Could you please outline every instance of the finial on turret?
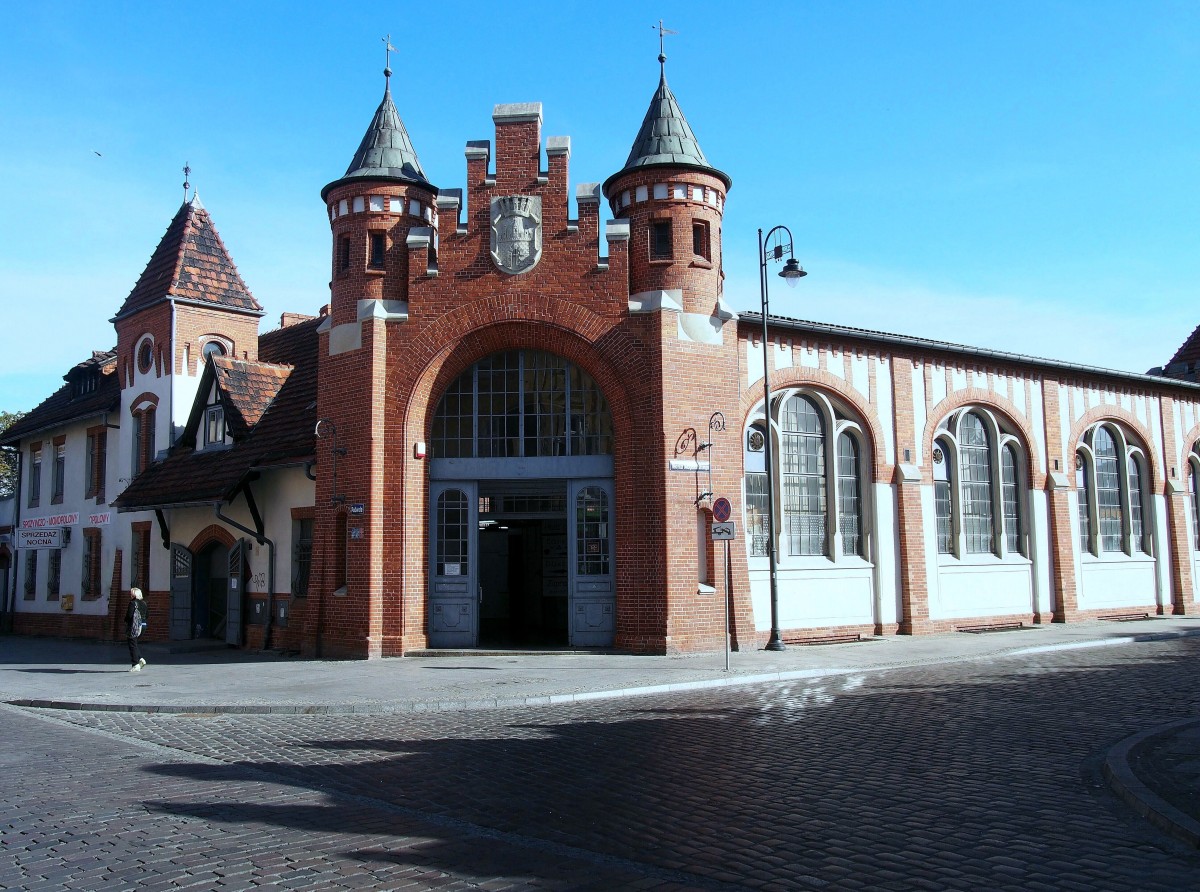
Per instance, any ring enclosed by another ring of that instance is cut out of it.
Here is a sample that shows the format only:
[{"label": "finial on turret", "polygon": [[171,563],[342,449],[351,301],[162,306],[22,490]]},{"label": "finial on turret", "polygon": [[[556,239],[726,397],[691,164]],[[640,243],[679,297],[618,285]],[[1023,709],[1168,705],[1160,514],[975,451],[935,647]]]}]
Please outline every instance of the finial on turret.
[{"label": "finial on turret", "polygon": [[185,165],[182,169],[185,175],[185,179],[183,183],[183,200],[185,204],[188,202],[188,189],[190,188],[189,177],[191,170],[188,162],[185,161]]},{"label": "finial on turret", "polygon": [[385,91],[390,92],[390,79],[392,72],[390,65],[390,53],[398,50],[390,43],[390,33],[381,40],[385,43],[385,68],[383,72],[386,80]]},{"label": "finial on turret", "polygon": [[656,26],[652,25],[659,33],[660,51],[658,57],[660,64],[661,73],[665,78],[665,64],[666,58],[664,43],[664,35],[669,34],[676,35],[678,32],[665,28],[661,18]]}]

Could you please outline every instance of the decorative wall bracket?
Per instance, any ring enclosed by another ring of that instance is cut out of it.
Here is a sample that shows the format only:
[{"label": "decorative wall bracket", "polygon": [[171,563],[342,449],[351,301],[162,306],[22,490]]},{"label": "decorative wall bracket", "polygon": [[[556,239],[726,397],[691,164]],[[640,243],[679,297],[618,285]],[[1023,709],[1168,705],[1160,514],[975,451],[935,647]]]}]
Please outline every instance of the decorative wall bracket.
[{"label": "decorative wall bracket", "polygon": [[346,500],[345,495],[337,492],[337,463],[339,457],[344,457],[347,453],[347,449],[338,445],[337,429],[333,421],[328,418],[321,418],[315,425],[314,433],[317,439],[324,439],[327,433],[331,438],[331,479],[330,483],[332,493],[330,497],[331,504],[337,505],[344,504]]}]

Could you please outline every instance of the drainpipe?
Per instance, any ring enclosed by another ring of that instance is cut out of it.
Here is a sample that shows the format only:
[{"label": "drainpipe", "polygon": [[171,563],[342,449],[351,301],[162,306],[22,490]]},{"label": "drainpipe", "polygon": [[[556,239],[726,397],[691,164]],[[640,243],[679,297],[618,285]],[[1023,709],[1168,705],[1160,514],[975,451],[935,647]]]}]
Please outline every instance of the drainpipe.
[{"label": "drainpipe", "polygon": [[258,544],[267,546],[269,555],[267,605],[267,613],[262,650],[269,650],[273,623],[273,599],[275,587],[275,542],[264,535],[262,521],[253,502],[252,494],[247,483],[242,488],[258,526],[256,531],[223,514],[220,503],[214,504],[215,514],[218,519],[243,532],[254,537]]}]

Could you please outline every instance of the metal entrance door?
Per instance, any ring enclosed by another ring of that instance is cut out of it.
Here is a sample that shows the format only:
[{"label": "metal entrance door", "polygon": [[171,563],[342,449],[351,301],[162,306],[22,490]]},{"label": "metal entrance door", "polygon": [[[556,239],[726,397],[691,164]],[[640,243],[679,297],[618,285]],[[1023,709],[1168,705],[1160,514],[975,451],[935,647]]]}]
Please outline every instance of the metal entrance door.
[{"label": "metal entrance door", "polygon": [[430,486],[430,549],[429,646],[439,648],[468,648],[476,646],[478,638],[479,610],[478,561],[476,552],[478,540],[478,507],[477,486],[475,482],[456,481],[444,483],[433,482]]},{"label": "metal entrance door", "polygon": [[613,507],[613,486],[611,480],[570,480],[568,485],[569,601],[569,633],[571,646],[611,647],[615,633],[615,593]]},{"label": "metal entrance door", "polygon": [[171,640],[189,640],[192,636],[192,571],[193,555],[184,545],[172,544],[171,550],[170,599],[170,628],[169,632]]},{"label": "metal entrance door", "polygon": [[244,594],[244,555],[248,547],[246,540],[240,539],[230,548],[228,558],[228,571],[226,597],[226,620],[224,637],[227,644],[240,646],[242,642],[242,609]]}]

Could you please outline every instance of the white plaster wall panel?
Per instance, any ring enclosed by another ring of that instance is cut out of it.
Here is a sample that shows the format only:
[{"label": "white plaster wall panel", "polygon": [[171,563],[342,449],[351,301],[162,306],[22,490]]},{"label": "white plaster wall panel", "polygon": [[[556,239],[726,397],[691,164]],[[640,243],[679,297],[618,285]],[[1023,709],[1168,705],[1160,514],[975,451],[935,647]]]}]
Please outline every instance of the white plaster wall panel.
[{"label": "white plaster wall panel", "polygon": [[938,564],[936,529],[936,512],[933,485],[922,485],[920,497],[922,538],[928,594],[928,602],[931,607],[938,602],[940,595],[940,582],[937,570]]},{"label": "white plaster wall panel", "polygon": [[1124,410],[1128,412],[1134,412],[1132,395],[1128,393],[1123,393],[1116,396],[1118,405]]},{"label": "white plaster wall panel", "polygon": [[1152,522],[1152,550],[1160,559],[1156,561],[1157,579],[1157,603],[1160,608],[1165,608],[1165,613],[1170,615],[1171,599],[1170,570],[1175,557],[1172,553],[1167,527],[1167,513],[1168,507],[1166,497],[1157,493],[1151,498]]},{"label": "white plaster wall panel", "polygon": [[898,444],[898,462],[906,462],[902,450],[910,449],[911,453],[909,461],[919,466],[923,464],[921,444],[925,428],[929,420],[927,416],[924,371],[923,366],[914,363],[912,377],[912,387],[914,411],[913,442]]},{"label": "white plaster wall panel", "polygon": [[[262,512],[267,536],[275,541],[276,593],[289,593],[291,589],[293,542],[292,508],[315,505],[315,482],[308,479],[302,468],[291,468],[264,475],[261,482],[254,484],[255,496]],[[263,562],[265,567],[266,557],[264,552]]]},{"label": "white plaster wall panel", "polygon": [[[1071,393],[1068,388],[1058,384],[1059,396],[1060,437],[1063,448],[1063,456],[1064,462],[1072,454],[1073,446],[1070,437],[1071,428],[1075,419],[1072,409]],[[1073,463],[1064,463],[1063,468],[1069,471],[1074,468]]]},{"label": "white plaster wall panel", "polygon": [[1027,380],[1022,378],[1013,378],[1013,390],[1011,398],[1018,411],[1025,417],[1030,417],[1030,409],[1026,402]]},{"label": "white plaster wall panel", "polygon": [[1079,610],[1117,610],[1138,608],[1153,612],[1157,605],[1157,588],[1155,562],[1148,559],[1130,560],[1089,560],[1083,562],[1078,598]]},{"label": "white plaster wall panel", "polygon": [[746,341],[746,375],[747,387],[762,380],[763,356],[761,339],[751,339]]},{"label": "white plaster wall panel", "polygon": [[895,463],[895,436],[892,412],[893,401],[892,394],[892,381],[890,363],[882,357],[877,361],[876,372],[876,387],[875,402],[883,437],[884,461],[890,465]]},{"label": "white plaster wall panel", "polygon": [[1009,399],[1009,380],[1007,376],[1003,374],[996,374],[993,378],[993,388],[996,393],[1005,399]]},{"label": "white plaster wall panel", "polygon": [[[845,625],[870,625],[875,623],[873,572],[869,565],[850,569],[808,570],[778,570],[778,595],[780,628],[785,629],[820,628]],[[770,615],[769,572],[755,571],[751,573],[751,593],[756,630],[765,632],[771,628]]]},{"label": "white plaster wall panel", "polygon": [[1015,563],[997,561],[980,565],[965,563],[945,563],[937,568],[938,586],[938,599],[930,603],[930,617],[936,620],[998,616],[1031,613],[1033,608],[1032,567],[1028,562]]},{"label": "white plaster wall panel", "polygon": [[1051,576],[1053,557],[1052,558],[1048,499],[1045,490],[1030,491],[1030,544],[1033,561],[1033,586],[1035,610],[1048,619],[1053,609]]},{"label": "white plaster wall panel", "polygon": [[829,372],[839,378],[845,379],[845,373],[843,355],[842,351],[835,349],[830,349],[826,351],[826,367]]},{"label": "white plaster wall panel", "polygon": [[967,375],[966,370],[955,368],[951,370],[951,387],[954,392],[967,388]]},{"label": "white plaster wall panel", "polygon": [[813,345],[806,344],[802,344],[800,352],[800,365],[803,367],[817,369],[820,364],[820,359],[817,348]]},{"label": "white plaster wall panel", "polygon": [[988,377],[987,373],[973,368],[970,373],[970,386],[979,389],[989,389]]},{"label": "white plaster wall panel", "polygon": [[932,365],[932,376],[930,392],[932,405],[938,405],[947,397],[945,366]]},{"label": "white plaster wall panel", "polygon": [[1041,470],[1045,470],[1049,467],[1048,440],[1045,424],[1041,386],[1039,381],[1029,381],[1029,403],[1025,407],[1025,398],[1026,388],[1023,384],[1016,389],[1020,395],[1025,416],[1029,421],[1033,433],[1035,454],[1041,463]]},{"label": "white plaster wall panel", "polygon": [[1113,406],[1117,406],[1117,395],[1111,391],[1105,391],[1102,395],[1102,401],[1104,405]]},{"label": "white plaster wall panel", "polygon": [[876,483],[873,488],[873,497],[875,524],[875,534],[873,538],[875,563],[876,609],[879,623],[886,627],[898,623],[900,616],[900,587],[898,581],[898,552],[899,542],[896,521],[895,491],[891,483]]},{"label": "white plaster wall panel", "polygon": [[1194,403],[1181,403],[1182,411],[1182,416],[1184,420],[1184,430],[1189,431],[1196,425],[1196,408]]},{"label": "white plaster wall panel", "polygon": [[1101,395],[1094,389],[1090,388],[1086,390],[1085,397],[1085,404],[1088,409],[1101,405]]},{"label": "white plaster wall panel", "polygon": [[1174,438],[1179,453],[1177,457],[1180,462],[1181,476],[1184,467],[1183,456],[1190,445],[1184,441],[1185,432],[1192,428],[1185,417],[1185,413],[1182,409],[1190,410],[1191,406],[1182,405],[1177,408],[1173,418]]},{"label": "white plaster wall panel", "polygon": [[[1164,459],[1164,471],[1169,474],[1171,463],[1165,453],[1165,442],[1163,437],[1160,407],[1157,400],[1149,408],[1149,418],[1146,424],[1150,431],[1152,440],[1150,447],[1160,458]],[[1180,441],[1176,439],[1177,449]]]},{"label": "white plaster wall panel", "polygon": [[1147,401],[1145,397],[1140,395],[1132,399],[1132,411],[1135,416],[1143,425],[1150,425],[1150,417],[1148,413]]},{"label": "white plaster wall panel", "polygon": [[851,383],[853,387],[865,400],[869,400],[870,395],[869,384],[869,359],[865,356],[851,356]]},{"label": "white plaster wall panel", "polygon": [[[1068,491],[1067,496],[1071,541],[1073,545],[1071,552],[1074,575],[1077,582],[1077,591],[1081,584],[1082,576],[1082,555],[1079,547],[1080,537],[1079,510],[1079,501],[1078,492],[1073,489]],[[1069,468],[1069,476],[1073,475],[1074,463]]]},{"label": "white plaster wall panel", "polygon": [[774,368],[779,369],[791,368],[793,364],[792,344],[791,340],[774,342],[773,358]]}]

